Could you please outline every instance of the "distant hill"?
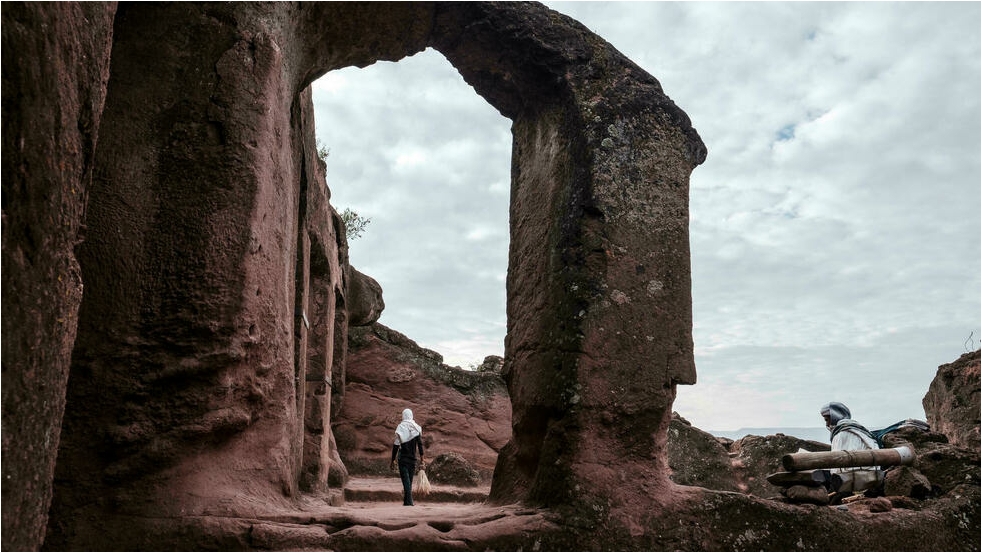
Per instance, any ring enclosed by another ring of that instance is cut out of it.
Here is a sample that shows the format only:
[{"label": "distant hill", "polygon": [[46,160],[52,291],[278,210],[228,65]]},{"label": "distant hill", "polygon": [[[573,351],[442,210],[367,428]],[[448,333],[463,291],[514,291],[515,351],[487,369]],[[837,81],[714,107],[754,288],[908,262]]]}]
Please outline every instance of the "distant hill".
[{"label": "distant hill", "polygon": [[782,434],[800,439],[829,443],[829,431],[823,427],[800,427],[780,428],[776,427],[774,428],[743,428],[733,431],[727,431],[707,430],[707,432],[717,437],[723,437],[735,440],[740,439],[748,435],[764,436]]}]

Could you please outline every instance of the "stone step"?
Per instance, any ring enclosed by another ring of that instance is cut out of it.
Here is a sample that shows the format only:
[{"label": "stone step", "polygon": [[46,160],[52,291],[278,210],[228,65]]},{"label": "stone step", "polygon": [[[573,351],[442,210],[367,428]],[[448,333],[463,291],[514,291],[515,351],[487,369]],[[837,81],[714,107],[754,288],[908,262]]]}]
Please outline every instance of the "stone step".
[{"label": "stone step", "polygon": [[[367,476],[350,477],[344,488],[344,496],[345,502],[401,502],[403,497],[402,484],[398,476],[389,477]],[[490,486],[482,486],[470,487],[431,483],[431,492],[426,496],[414,495],[414,500],[420,502],[449,503],[482,503],[487,500]]]}]

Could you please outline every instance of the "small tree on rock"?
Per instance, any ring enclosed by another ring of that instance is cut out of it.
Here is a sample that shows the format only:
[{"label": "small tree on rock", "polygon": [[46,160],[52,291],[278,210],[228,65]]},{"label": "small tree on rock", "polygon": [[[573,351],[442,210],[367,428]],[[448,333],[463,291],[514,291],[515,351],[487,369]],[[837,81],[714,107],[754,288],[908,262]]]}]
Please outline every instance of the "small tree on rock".
[{"label": "small tree on rock", "polygon": [[367,226],[371,222],[371,218],[363,218],[349,208],[345,208],[341,214],[341,217],[345,225],[346,234],[346,238],[350,241],[361,236]]},{"label": "small tree on rock", "polygon": [[[341,217],[345,225],[346,235],[347,240],[350,241],[361,236],[371,219],[361,217],[349,208],[345,208],[341,214]],[[316,144],[318,157],[326,164],[330,153],[330,149],[318,140]]]}]

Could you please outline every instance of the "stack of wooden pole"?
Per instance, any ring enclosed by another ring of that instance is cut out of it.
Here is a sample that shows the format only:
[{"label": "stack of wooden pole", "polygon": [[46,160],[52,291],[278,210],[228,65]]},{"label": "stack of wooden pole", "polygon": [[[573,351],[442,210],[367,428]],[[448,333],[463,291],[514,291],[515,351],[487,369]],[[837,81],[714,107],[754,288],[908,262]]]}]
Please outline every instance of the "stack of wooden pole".
[{"label": "stack of wooden pole", "polygon": [[785,455],[782,459],[782,466],[789,472],[780,472],[766,477],[771,484],[783,487],[802,485],[812,487],[824,484],[824,474],[820,469],[845,468],[872,466],[910,466],[915,459],[913,450],[906,446],[896,448],[849,451],[802,452]]}]

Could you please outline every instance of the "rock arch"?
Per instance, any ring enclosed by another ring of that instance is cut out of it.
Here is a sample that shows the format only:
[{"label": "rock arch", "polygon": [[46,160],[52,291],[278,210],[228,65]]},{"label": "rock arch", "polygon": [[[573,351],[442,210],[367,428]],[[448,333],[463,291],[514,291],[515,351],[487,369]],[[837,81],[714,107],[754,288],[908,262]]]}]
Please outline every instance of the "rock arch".
[{"label": "rock arch", "polygon": [[433,43],[479,93],[513,122],[513,164],[508,292],[508,332],[505,349],[506,373],[513,404],[513,439],[499,457],[491,498],[555,504],[601,498],[614,509],[628,505],[613,492],[668,487],[664,445],[676,384],[696,381],[692,355],[688,236],[688,178],[693,168],[704,160],[707,151],[686,116],[663,93],[657,81],[580,24],[553,12],[520,6],[457,5],[437,12]]},{"label": "rock arch", "polygon": [[[53,549],[148,550],[402,547],[417,527],[382,534],[370,523],[367,543],[314,522],[299,488],[323,478],[323,464],[302,448],[330,414],[323,405],[337,396],[306,387],[308,374],[324,389],[343,375],[345,325],[376,310],[357,301],[346,249],[315,150],[308,83],[325,70],[406,56],[429,45],[439,48],[480,94],[514,121],[511,263],[509,274],[508,381],[514,405],[514,434],[495,471],[494,497],[550,509],[492,513],[478,526],[431,521],[436,539],[425,547],[478,549],[813,550],[881,548],[979,551],[978,484],[963,483],[935,504],[887,515],[792,506],[735,493],[671,486],[666,479],[664,439],[675,384],[692,382],[686,216],[687,177],[706,152],[687,119],[662,93],[657,82],[577,23],[536,4],[444,3],[25,3],[3,3],[3,297],[3,543],[11,550]],[[306,428],[300,407],[322,406]],[[54,501],[46,523],[54,473]]]},{"label": "rock arch", "polygon": [[[81,549],[155,542],[124,524],[190,515],[249,516],[271,506],[292,508],[302,483],[324,479],[314,456],[304,456],[305,432],[329,424],[328,394],[306,390],[307,377],[326,387],[343,355],[338,330],[346,324],[351,271],[315,147],[308,84],[329,69],[399,59],[431,46],[442,52],[481,96],[514,122],[506,371],[513,404],[513,438],[500,457],[491,496],[500,501],[601,506],[612,512],[629,511],[632,499],[623,493],[668,488],[664,444],[676,383],[693,383],[688,236],[688,176],[707,151],[683,112],[665,96],[657,81],[580,24],[536,4],[425,3],[120,4],[115,14],[106,98],[88,198],[85,240],[77,251],[85,287],[73,351],[47,547]],[[304,425],[306,409],[319,404],[320,410]],[[313,306],[319,307],[313,334],[309,327]]]},{"label": "rock arch", "polygon": [[[577,22],[538,6],[438,3],[423,9],[432,28],[409,13],[400,14],[403,33],[396,32],[373,11],[359,13],[369,21],[349,28],[379,28],[395,37],[396,46],[366,55],[372,62],[387,55],[397,58],[432,46],[443,54],[477,92],[513,122],[513,164],[506,351],[506,372],[513,405],[513,439],[500,456],[492,489],[492,499],[560,503],[609,494],[590,490],[591,483],[618,484],[626,490],[669,487],[664,458],[664,443],[676,384],[696,381],[692,355],[688,236],[688,176],[707,151],[684,113],[665,96],[657,81]],[[338,63],[336,57],[314,49],[309,53],[312,67],[304,83]],[[351,42],[379,40],[365,34]]]}]

